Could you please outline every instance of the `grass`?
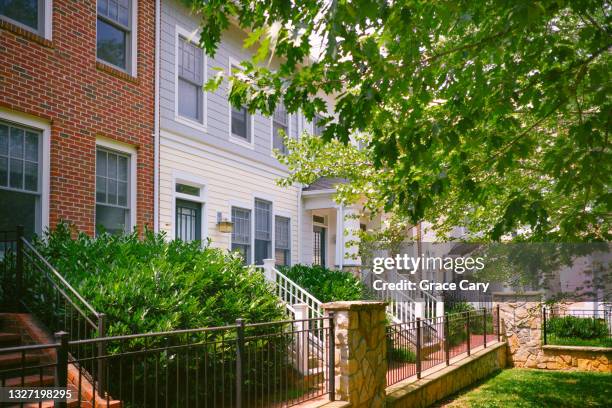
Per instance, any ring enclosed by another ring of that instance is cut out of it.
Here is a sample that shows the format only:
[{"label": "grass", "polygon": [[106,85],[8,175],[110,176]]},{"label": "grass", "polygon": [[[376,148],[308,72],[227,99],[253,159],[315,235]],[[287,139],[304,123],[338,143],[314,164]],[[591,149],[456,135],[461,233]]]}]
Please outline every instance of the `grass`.
[{"label": "grass", "polygon": [[612,338],[581,339],[577,338],[552,337],[547,339],[547,344],[550,345],[580,346],[603,347],[612,347]]},{"label": "grass", "polygon": [[466,407],[481,408],[511,407],[528,408],[553,407],[557,408],[570,407],[609,407],[612,400],[612,373],[571,372],[519,369],[505,369],[477,383],[468,389],[435,406],[449,408],[462,408]]}]

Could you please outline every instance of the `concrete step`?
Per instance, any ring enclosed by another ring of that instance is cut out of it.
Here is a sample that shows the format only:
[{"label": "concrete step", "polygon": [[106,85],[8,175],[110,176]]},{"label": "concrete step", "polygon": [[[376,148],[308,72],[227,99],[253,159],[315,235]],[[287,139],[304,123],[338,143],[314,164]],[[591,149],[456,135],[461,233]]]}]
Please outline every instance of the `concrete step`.
[{"label": "concrete step", "polygon": [[46,386],[50,386],[54,385],[54,376],[50,375],[43,375],[42,377],[39,375],[26,375],[23,380],[23,386],[21,377],[15,377],[5,380],[5,387],[27,387]]},{"label": "concrete step", "polygon": [[26,366],[33,365],[39,362],[39,357],[31,354],[26,354],[24,358],[20,352],[14,352],[16,353],[0,354],[0,369],[5,368],[10,368],[19,367],[23,362]]},{"label": "concrete step", "polygon": [[0,348],[9,347],[11,347],[21,345],[21,335],[18,333],[14,333],[0,332]]}]

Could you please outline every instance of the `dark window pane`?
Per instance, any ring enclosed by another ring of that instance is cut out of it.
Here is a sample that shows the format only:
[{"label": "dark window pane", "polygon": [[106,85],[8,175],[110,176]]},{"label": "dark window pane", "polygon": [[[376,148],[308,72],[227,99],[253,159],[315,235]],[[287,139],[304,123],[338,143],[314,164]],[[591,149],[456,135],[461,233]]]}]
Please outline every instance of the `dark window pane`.
[{"label": "dark window pane", "polygon": [[125,206],[127,206],[127,190],[128,190],[126,182],[118,182],[118,190],[117,194],[118,198],[118,205]]},{"label": "dark window pane", "polygon": [[38,191],[38,165],[35,163],[25,162],[25,166],[24,170],[25,174],[25,187],[24,185],[25,190],[31,191],[35,192]]},{"label": "dark window pane", "polygon": [[8,145],[9,131],[9,127],[6,125],[0,124],[0,155],[8,155]]},{"label": "dark window pane", "polygon": [[23,159],[24,153],[24,130],[18,128],[12,127],[10,133],[10,156],[14,158]]},{"label": "dark window pane", "polygon": [[29,27],[35,30],[39,30],[38,23],[39,19],[38,12],[38,2],[43,0],[0,0],[0,14]]},{"label": "dark window pane", "polygon": [[114,154],[110,153],[109,155],[108,153],[108,173],[107,177],[115,179],[117,178],[117,156]]},{"label": "dark window pane", "polygon": [[31,132],[26,132],[25,145],[25,156],[26,160],[32,161],[34,162],[38,162],[38,134]]},{"label": "dark window pane", "polygon": [[113,234],[121,234],[127,231],[127,226],[129,211],[125,209],[114,207],[110,207],[102,205],[96,205],[96,233],[99,234],[104,231]]},{"label": "dark window pane", "polygon": [[117,204],[117,181],[113,179],[108,179],[107,181],[108,195],[107,203],[112,204]]},{"label": "dark window pane", "polygon": [[23,160],[11,159],[10,162],[10,187],[19,189],[23,189]]},{"label": "dark window pane", "polygon": [[102,60],[124,69],[126,68],[126,56],[127,36],[125,32],[99,19],[98,18],[97,27],[97,57]]},{"label": "dark window pane", "polygon": [[102,176],[106,176],[107,174],[107,153],[103,151],[99,150],[98,150],[96,154],[96,174]]},{"label": "dark window pane", "polygon": [[128,161],[127,157],[121,156],[117,156],[117,169],[118,173],[117,176],[118,180],[123,181],[127,181],[128,169]]},{"label": "dark window pane", "polygon": [[4,157],[0,157],[0,186],[7,186],[8,184],[8,158]]},{"label": "dark window pane", "polygon": [[96,202],[101,203],[106,203],[106,178],[97,176],[96,179]]},{"label": "dark window pane", "polygon": [[232,108],[232,134],[243,138],[248,140],[247,119],[248,116],[246,108],[244,107],[240,109]]},{"label": "dark window pane", "polygon": [[200,196],[200,188],[184,184],[178,183],[176,185],[175,191],[180,193],[187,194],[195,196]]},{"label": "dark window pane", "polygon": [[199,121],[201,121],[202,113],[202,109],[200,103],[202,91],[200,87],[184,80],[184,79],[179,78],[178,97],[179,115]]},{"label": "dark window pane", "polygon": [[26,237],[32,237],[37,230],[36,222],[37,216],[37,204],[38,196],[33,194],[23,193],[6,190],[0,190],[0,230],[14,230],[17,225],[23,225]]},{"label": "dark window pane", "polygon": [[98,13],[102,14],[103,15],[107,15],[108,11],[108,0],[97,0],[97,7]]}]

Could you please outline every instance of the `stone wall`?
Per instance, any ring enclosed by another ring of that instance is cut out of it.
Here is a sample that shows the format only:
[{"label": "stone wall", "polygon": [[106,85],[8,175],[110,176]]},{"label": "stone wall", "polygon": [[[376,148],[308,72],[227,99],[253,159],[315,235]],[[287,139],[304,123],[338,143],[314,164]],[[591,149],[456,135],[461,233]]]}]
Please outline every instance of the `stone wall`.
[{"label": "stone wall", "polygon": [[393,408],[426,407],[466,387],[479,380],[484,378],[506,366],[506,343],[496,343],[469,356],[453,363],[449,366],[426,376],[416,381],[406,380],[387,388],[386,407]]},{"label": "stone wall", "polygon": [[605,349],[593,347],[573,346],[567,346],[547,345],[542,347],[544,356],[545,366],[541,368],[560,370],[576,370],[602,372],[612,373],[612,348]]},{"label": "stone wall", "polygon": [[516,367],[562,370],[582,370],[606,372],[612,372],[610,364],[612,349],[590,347],[542,345],[542,292],[527,292],[525,293],[493,293],[493,301],[500,309],[502,332],[508,343],[508,365]]},{"label": "stone wall", "polygon": [[386,321],[385,302],[379,302],[356,301],[357,302],[336,302],[323,304],[326,314],[334,312],[335,330],[335,384],[336,400],[349,401],[352,407],[369,407],[374,408],[384,406],[386,381],[387,362],[386,357]]}]

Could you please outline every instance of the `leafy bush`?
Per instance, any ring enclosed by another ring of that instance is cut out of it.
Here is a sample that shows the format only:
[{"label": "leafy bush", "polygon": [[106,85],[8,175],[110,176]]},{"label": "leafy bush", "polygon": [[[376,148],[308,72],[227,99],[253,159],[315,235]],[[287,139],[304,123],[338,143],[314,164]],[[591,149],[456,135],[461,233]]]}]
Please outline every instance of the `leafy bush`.
[{"label": "leafy bush", "polygon": [[554,317],[549,319],[546,323],[546,328],[549,334],[562,338],[572,338],[585,340],[609,337],[608,336],[608,328],[605,321],[602,319],[590,318],[585,318],[573,316],[566,316],[562,317]]},{"label": "leafy bush", "polygon": [[284,311],[262,275],[243,268],[240,258],[223,250],[208,247],[201,248],[199,242],[166,241],[164,235],[146,231],[142,240],[135,233],[123,236],[103,235],[93,238],[81,233],[72,240],[70,229],[61,223],[54,231],[46,234],[45,240],[36,242],[38,249],[97,311],[106,313],[108,320],[108,335],[116,335],[224,325],[234,323],[236,318],[244,318],[246,322],[264,322],[284,319]]},{"label": "leafy bush", "polygon": [[366,286],[359,279],[349,272],[328,269],[322,266],[315,265],[311,266],[302,265],[298,264],[290,267],[285,266],[278,268],[281,272],[304,288],[316,298],[323,302],[338,301],[361,300],[369,298]]}]

